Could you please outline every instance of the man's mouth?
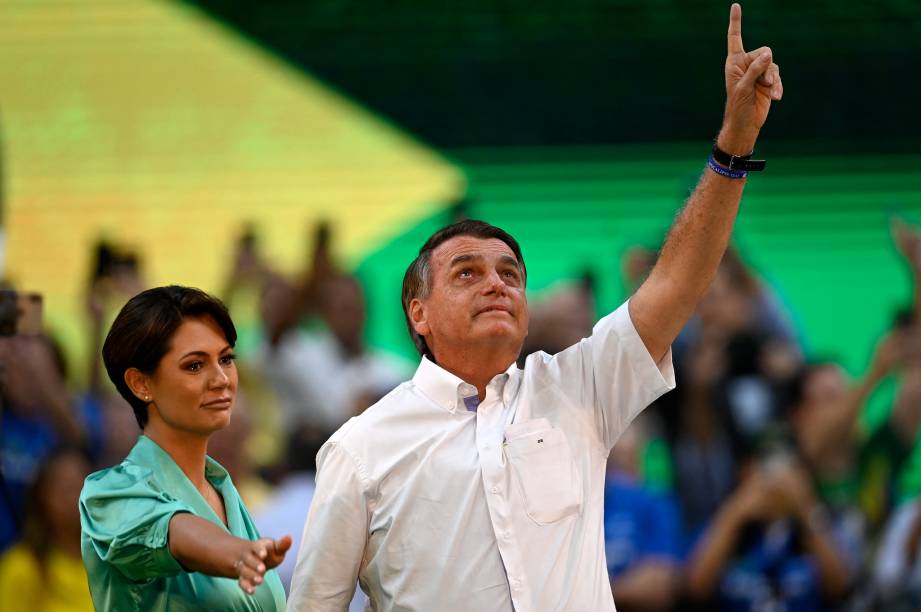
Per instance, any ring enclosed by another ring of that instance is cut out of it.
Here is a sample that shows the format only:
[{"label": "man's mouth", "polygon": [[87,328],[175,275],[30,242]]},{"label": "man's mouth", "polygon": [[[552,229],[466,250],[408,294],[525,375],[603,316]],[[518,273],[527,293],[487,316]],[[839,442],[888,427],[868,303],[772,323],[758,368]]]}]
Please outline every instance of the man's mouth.
[{"label": "man's mouth", "polygon": [[495,312],[504,313],[510,316],[512,315],[510,308],[502,305],[491,305],[477,311],[477,316],[486,313]]}]

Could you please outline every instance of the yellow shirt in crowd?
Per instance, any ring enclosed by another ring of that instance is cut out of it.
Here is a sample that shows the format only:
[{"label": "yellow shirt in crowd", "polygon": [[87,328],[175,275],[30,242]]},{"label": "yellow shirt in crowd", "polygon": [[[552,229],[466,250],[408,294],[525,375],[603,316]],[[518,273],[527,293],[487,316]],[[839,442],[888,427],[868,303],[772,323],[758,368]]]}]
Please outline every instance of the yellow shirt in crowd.
[{"label": "yellow shirt in crowd", "polygon": [[0,610],[7,612],[93,612],[93,605],[88,587],[86,571],[81,559],[71,557],[56,549],[49,550],[46,570],[43,574],[38,561],[30,549],[22,543],[9,549],[0,559]]}]

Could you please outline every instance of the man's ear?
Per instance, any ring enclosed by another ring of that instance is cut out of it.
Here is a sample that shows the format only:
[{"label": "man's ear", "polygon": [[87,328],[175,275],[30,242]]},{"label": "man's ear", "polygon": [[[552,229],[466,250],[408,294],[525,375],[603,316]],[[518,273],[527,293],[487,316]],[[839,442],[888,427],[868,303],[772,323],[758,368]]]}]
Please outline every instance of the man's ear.
[{"label": "man's ear", "polygon": [[149,384],[149,377],[136,368],[127,368],[124,374],[124,381],[133,394],[139,399],[146,402],[151,402],[153,400]]},{"label": "man's ear", "polygon": [[414,330],[421,336],[425,336],[430,333],[430,328],[427,319],[427,310],[421,299],[413,298],[409,305],[409,316]]}]

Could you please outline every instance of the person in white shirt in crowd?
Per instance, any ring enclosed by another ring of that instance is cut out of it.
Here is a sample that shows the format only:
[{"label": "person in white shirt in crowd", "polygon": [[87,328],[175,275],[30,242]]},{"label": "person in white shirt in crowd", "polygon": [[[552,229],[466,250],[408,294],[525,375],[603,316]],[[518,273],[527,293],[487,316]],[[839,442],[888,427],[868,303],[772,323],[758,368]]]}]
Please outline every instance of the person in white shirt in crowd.
[{"label": "person in white shirt in crowd", "polygon": [[255,356],[254,362],[277,395],[283,427],[287,430],[302,424],[333,431],[398,385],[408,374],[407,363],[400,358],[367,346],[363,338],[366,320],[366,308],[363,289],[356,277],[330,274],[319,283],[315,298],[317,313],[326,327],[321,330],[307,330],[300,326],[301,313],[290,306],[298,301],[298,287],[279,276],[266,279],[261,308],[268,341]]},{"label": "person in white shirt in crowd", "polygon": [[345,611],[358,581],[370,600],[368,609],[380,612],[413,611],[542,612],[554,610],[602,612],[615,610],[605,559],[603,531],[604,474],[607,454],[629,423],[647,404],[674,386],[670,346],[709,284],[727,245],[739,206],[747,170],[759,170],[763,165],[748,159],[772,103],[783,95],[779,70],[768,47],[745,53],[741,36],[741,6],[731,7],[725,72],[727,96],[723,126],[701,180],[672,227],[655,268],[627,303],[595,324],[592,335],[553,357],[539,352],[528,357],[523,370],[515,365],[528,328],[525,266],[517,241],[503,230],[479,221],[464,221],[437,232],[425,243],[404,277],[403,302],[410,331],[423,357],[415,376],[340,429],[319,452],[317,484],[299,552],[289,600],[289,611]]}]

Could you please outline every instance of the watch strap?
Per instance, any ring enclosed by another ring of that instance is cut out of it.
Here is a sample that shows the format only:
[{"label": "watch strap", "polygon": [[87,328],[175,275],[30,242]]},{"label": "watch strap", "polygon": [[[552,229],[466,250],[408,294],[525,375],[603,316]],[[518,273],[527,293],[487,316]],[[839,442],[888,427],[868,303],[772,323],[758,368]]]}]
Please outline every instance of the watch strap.
[{"label": "watch strap", "polygon": [[741,156],[733,155],[722,150],[714,143],[712,151],[712,158],[721,165],[731,170],[748,172],[749,171],[761,171],[765,169],[766,165],[766,160],[751,160],[752,154]]}]

